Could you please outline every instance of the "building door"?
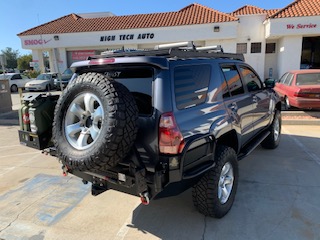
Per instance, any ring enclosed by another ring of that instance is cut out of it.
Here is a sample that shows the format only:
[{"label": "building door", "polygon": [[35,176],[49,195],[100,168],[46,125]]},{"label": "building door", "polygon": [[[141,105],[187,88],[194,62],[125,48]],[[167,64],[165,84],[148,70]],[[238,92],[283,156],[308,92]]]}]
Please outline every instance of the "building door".
[{"label": "building door", "polygon": [[302,47],[301,62],[300,67],[301,69],[316,68],[320,69],[320,36],[316,37],[304,37],[303,40]]}]

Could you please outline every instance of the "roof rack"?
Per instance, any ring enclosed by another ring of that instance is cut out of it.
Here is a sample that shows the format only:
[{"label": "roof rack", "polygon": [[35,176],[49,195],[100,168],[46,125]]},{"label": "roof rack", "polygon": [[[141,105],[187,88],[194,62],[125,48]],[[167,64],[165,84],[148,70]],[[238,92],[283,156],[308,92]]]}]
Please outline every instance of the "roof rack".
[{"label": "roof rack", "polygon": [[166,44],[157,46],[155,50],[148,50],[126,51],[113,53],[105,55],[90,56],[87,60],[103,58],[126,57],[151,56],[155,56],[162,57],[179,59],[202,58],[219,58],[232,59],[237,60],[244,61],[244,57],[243,54],[224,53],[222,47],[218,45],[219,46],[196,47],[192,44],[191,46],[190,42],[182,42],[184,43]]}]

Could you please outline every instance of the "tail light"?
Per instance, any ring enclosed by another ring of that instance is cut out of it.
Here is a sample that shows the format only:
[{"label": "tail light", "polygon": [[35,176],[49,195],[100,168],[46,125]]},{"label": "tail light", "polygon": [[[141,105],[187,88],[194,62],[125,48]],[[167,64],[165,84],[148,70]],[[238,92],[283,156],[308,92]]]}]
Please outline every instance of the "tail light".
[{"label": "tail light", "polygon": [[167,154],[177,154],[181,153],[185,145],[185,142],[181,133],[176,123],[173,113],[169,112],[171,113],[166,113],[162,115],[161,116],[159,124],[159,147],[160,153]]},{"label": "tail light", "polygon": [[295,92],[294,95],[294,97],[310,98],[318,98],[320,96],[320,92],[319,94],[315,93],[300,91],[299,92]]}]

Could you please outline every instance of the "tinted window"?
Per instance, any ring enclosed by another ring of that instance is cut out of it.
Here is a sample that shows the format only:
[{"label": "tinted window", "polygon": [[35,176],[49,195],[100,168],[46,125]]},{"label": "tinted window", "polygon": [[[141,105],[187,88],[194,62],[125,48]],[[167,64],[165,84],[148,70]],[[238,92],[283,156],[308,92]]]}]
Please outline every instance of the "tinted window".
[{"label": "tinted window", "polygon": [[260,90],[262,88],[262,84],[258,76],[250,69],[242,66],[241,68],[240,66],[241,76],[242,74],[244,84],[246,85],[249,92]]},{"label": "tinted window", "polygon": [[211,68],[210,65],[193,65],[189,66],[178,67],[174,69],[174,82],[175,96],[176,104],[178,109],[183,109],[195,106],[205,102],[207,95],[210,77]]},{"label": "tinted window", "polygon": [[11,79],[14,80],[22,79],[20,75],[21,74],[16,74],[14,75],[13,75]]},{"label": "tinted window", "polygon": [[245,93],[244,92],[244,90],[243,85],[241,81],[240,76],[235,65],[229,65],[227,66],[222,66],[221,68],[223,72],[225,79],[229,88],[229,90],[232,96]]}]

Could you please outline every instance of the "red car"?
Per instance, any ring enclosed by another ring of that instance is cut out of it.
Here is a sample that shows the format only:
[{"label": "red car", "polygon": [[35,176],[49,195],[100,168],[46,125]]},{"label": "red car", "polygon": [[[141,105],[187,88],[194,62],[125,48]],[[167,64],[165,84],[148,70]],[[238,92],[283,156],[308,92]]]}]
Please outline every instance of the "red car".
[{"label": "red car", "polygon": [[285,105],[286,110],[292,107],[307,109],[320,109],[320,69],[309,69],[305,70],[293,70],[288,72],[283,75],[279,81],[275,85],[274,90],[279,94]]}]

